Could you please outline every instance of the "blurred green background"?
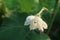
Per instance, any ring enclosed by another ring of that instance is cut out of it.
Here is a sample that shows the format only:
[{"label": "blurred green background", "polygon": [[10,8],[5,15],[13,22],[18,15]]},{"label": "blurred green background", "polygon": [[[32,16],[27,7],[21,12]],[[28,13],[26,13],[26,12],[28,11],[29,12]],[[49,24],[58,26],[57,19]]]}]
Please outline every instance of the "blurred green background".
[{"label": "blurred green background", "polygon": [[[60,40],[60,7],[59,3],[60,5],[60,0],[2,0],[0,3],[2,3],[2,6],[0,8],[0,40]],[[47,30],[46,29],[44,33],[40,33],[37,29],[37,32],[36,30],[32,31],[29,30],[29,26],[24,26],[24,24],[25,20],[28,15],[33,15],[37,13],[41,10],[42,7],[44,7],[48,8],[51,13],[50,13],[46,11],[45,11],[41,14],[42,18],[48,25],[48,29]],[[6,9],[7,7],[7,11]],[[3,15],[4,17],[2,17]],[[5,16],[5,15],[6,15],[7,16]]]}]

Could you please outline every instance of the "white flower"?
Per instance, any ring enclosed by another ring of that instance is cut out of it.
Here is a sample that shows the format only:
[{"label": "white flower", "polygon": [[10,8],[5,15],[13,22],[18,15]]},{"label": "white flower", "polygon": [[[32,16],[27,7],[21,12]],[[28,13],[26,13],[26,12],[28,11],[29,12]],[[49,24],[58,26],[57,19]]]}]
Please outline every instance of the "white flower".
[{"label": "white flower", "polygon": [[43,32],[45,28],[46,30],[48,26],[47,25],[42,19],[42,18],[35,16],[28,16],[26,19],[25,23],[23,24],[25,25],[29,25],[30,30],[34,30],[37,29]]},{"label": "white flower", "polygon": [[44,7],[43,7],[39,13],[38,12],[35,16],[31,15],[33,16],[28,16],[26,19],[25,23],[24,24],[25,26],[29,25],[30,30],[33,30],[38,29],[38,30],[43,32],[45,28],[46,30],[48,28],[48,24],[47,26],[46,22],[43,21],[41,17],[41,13],[45,10],[49,11],[48,10],[48,9]]}]

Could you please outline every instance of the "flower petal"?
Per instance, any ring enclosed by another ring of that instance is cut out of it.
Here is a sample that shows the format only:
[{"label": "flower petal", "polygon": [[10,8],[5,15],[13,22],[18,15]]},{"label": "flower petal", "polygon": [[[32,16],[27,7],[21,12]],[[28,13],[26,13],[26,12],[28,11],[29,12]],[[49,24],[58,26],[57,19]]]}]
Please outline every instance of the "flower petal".
[{"label": "flower petal", "polygon": [[27,17],[25,22],[24,25],[29,25],[31,21],[32,20],[33,20],[35,16],[31,16],[33,15]]}]

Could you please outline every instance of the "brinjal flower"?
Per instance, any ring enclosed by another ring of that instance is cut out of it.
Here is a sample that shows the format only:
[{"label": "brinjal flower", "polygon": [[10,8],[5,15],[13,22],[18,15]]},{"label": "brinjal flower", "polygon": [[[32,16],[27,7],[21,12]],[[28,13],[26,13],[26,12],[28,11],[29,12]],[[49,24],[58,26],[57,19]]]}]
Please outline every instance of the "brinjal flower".
[{"label": "brinjal flower", "polygon": [[45,28],[46,30],[48,26],[47,26],[46,22],[43,21],[42,18],[41,18],[37,16],[28,16],[26,19],[25,23],[24,24],[25,26],[29,25],[30,30],[33,30],[38,29],[38,30],[43,32]]},{"label": "brinjal flower", "polygon": [[44,29],[47,29],[48,27],[47,23],[42,19],[40,14],[45,10],[49,11],[48,10],[48,9],[44,7],[43,7],[40,12],[35,15],[28,16],[26,19],[25,23],[24,24],[25,26],[29,25],[30,30],[33,30],[38,29],[40,31],[44,32]]}]

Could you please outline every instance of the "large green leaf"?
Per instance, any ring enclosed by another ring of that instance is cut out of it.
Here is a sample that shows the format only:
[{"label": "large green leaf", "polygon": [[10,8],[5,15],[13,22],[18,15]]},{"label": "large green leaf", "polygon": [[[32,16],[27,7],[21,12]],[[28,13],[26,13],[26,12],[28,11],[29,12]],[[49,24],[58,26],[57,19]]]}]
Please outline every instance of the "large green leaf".
[{"label": "large green leaf", "polygon": [[29,39],[34,40],[50,40],[50,39],[47,34],[42,33],[38,34],[36,32],[32,32],[30,37],[32,37]]},{"label": "large green leaf", "polygon": [[27,13],[32,12],[36,12],[40,9],[38,8],[39,6],[39,0],[35,1],[37,0],[4,0],[4,2],[9,9],[20,9],[17,11],[24,12],[29,12]]},{"label": "large green leaf", "polygon": [[37,0],[37,3],[36,0],[18,0],[19,4],[18,8],[20,6],[21,11],[24,12],[35,12],[36,11],[37,12],[39,8],[38,9],[39,5],[39,0]]},{"label": "large green leaf", "polygon": [[5,18],[0,29],[0,40],[50,40],[50,39],[47,35],[42,33],[43,34],[38,34],[38,33],[34,31],[30,31],[28,26],[26,27],[24,26],[24,22],[27,15],[28,17],[27,13],[23,14],[22,12],[22,14],[18,13],[14,12],[16,13],[12,13],[12,14],[9,18]]},{"label": "large green leaf", "polygon": [[17,0],[3,0],[4,3],[6,7],[8,7],[10,9],[16,9],[17,4]]}]

